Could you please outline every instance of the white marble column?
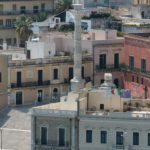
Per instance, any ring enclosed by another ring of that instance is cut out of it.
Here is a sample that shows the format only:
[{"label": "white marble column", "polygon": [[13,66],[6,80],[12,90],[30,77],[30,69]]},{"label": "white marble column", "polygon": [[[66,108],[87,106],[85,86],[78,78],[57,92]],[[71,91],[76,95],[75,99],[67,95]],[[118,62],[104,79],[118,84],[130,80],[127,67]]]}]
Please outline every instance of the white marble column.
[{"label": "white marble column", "polygon": [[35,122],[36,124],[35,120],[35,116],[31,115],[31,150],[35,150]]},{"label": "white marble column", "polygon": [[72,142],[71,149],[71,150],[75,150],[75,119],[72,119],[72,140],[71,144]]},{"label": "white marble column", "polygon": [[83,80],[81,75],[82,59],[82,55],[81,38],[81,24],[82,4],[76,3],[74,4],[74,8],[75,24],[74,41],[74,77],[71,81],[71,89],[72,91],[76,91],[84,87],[84,80]]}]

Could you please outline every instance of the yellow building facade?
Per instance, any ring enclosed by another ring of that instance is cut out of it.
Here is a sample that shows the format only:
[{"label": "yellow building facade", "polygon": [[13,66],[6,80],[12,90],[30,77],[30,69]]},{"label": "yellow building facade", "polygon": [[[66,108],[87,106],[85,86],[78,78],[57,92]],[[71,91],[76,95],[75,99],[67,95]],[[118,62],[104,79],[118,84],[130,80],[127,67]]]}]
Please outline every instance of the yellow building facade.
[{"label": "yellow building facade", "polygon": [[[8,82],[9,80],[8,86],[10,93],[8,97],[8,104],[13,105],[18,105],[35,103],[46,102],[54,102],[59,101],[60,96],[67,94],[67,93],[70,89],[70,81],[73,77],[73,58],[69,56],[62,56],[60,57],[56,57],[45,59],[38,59],[24,60],[20,61],[12,60],[9,61],[8,74]],[[92,66],[92,57],[90,56],[84,56],[83,59],[82,72],[82,76],[87,82],[91,80],[92,78],[93,67]]]},{"label": "yellow building facade", "polygon": [[136,5],[143,4],[150,5],[150,0],[133,0],[133,4]]},{"label": "yellow building facade", "polygon": [[8,45],[11,45],[16,46],[17,44],[17,40],[16,35],[15,28],[14,24],[17,16],[23,14],[27,15],[28,16],[34,16],[38,14],[38,13],[42,11],[42,12],[51,13],[54,11],[54,0],[4,0],[0,0],[0,45],[2,45],[3,41],[6,41]]},{"label": "yellow building facade", "polygon": [[0,62],[1,60],[0,67],[0,110],[5,107],[7,106],[8,102],[8,89],[7,91],[8,83],[8,56],[4,55],[0,55]]}]

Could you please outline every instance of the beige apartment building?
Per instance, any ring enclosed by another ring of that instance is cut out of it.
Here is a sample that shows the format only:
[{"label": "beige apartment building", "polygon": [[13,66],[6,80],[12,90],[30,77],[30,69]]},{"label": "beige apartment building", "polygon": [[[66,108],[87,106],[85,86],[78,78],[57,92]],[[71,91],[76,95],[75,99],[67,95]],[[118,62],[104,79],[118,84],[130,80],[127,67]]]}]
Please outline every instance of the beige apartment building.
[{"label": "beige apartment building", "polygon": [[28,16],[34,16],[38,14],[38,13],[42,11],[42,12],[51,13],[54,11],[54,0],[0,0],[0,45],[2,45],[3,41],[6,41],[8,45],[11,45],[16,46],[17,44],[17,40],[16,35],[15,28],[14,24],[17,16],[23,14],[27,15]]},{"label": "beige apartment building", "polygon": [[[9,60],[8,67],[8,86],[10,93],[8,97],[8,104],[13,105],[18,105],[35,103],[46,102],[55,102],[59,101],[60,96],[64,95],[68,94],[67,93],[70,89],[70,81],[73,77],[73,57],[67,56],[58,56],[60,57],[45,58],[41,59],[37,59],[15,60]],[[92,71],[93,73],[92,64],[92,57],[88,55],[83,57],[82,73],[82,77],[86,80],[84,81],[90,81],[92,78]]]},{"label": "beige apartment building", "polygon": [[8,96],[7,90],[8,80],[7,76],[8,78],[8,73],[7,69],[8,67],[8,63],[7,59],[8,61],[8,56],[2,55],[0,55],[0,61],[4,63],[0,63],[0,110],[5,107],[7,106],[8,102],[8,98],[7,94]]}]

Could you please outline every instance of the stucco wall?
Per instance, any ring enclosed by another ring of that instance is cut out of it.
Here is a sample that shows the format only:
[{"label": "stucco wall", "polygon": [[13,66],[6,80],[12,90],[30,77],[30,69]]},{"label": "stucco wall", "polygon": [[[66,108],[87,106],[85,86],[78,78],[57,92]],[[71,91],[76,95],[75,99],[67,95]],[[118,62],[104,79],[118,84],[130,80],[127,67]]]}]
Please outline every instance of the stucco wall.
[{"label": "stucco wall", "polygon": [[[106,150],[110,150],[114,147],[112,146],[116,146],[116,131],[120,131],[124,133],[124,143],[125,149],[138,150],[149,150],[149,146],[147,146],[147,135],[150,131],[150,125],[149,127],[150,120],[144,120],[135,119],[137,120],[121,119],[113,119],[101,118],[97,117],[90,118],[86,117],[88,118],[80,118],[80,126],[79,124],[80,130],[80,149],[85,150],[100,150],[98,149]],[[100,131],[107,131],[107,144],[101,144],[100,141]],[[133,146],[133,132],[139,132],[139,146]],[[86,130],[92,130],[92,143],[86,143]]]}]

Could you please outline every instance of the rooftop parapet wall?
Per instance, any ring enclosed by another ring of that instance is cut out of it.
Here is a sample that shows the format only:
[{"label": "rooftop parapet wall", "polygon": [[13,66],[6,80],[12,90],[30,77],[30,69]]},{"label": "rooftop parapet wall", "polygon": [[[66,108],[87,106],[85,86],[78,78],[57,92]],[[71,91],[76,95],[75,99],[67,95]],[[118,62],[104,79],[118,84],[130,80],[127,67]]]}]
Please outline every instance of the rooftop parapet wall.
[{"label": "rooftop parapet wall", "polygon": [[142,112],[138,111],[130,112],[107,112],[93,111],[95,112],[89,111],[82,111],[80,114],[81,117],[88,117],[93,118],[91,117],[98,118],[104,118],[119,119],[129,119],[134,120],[145,119],[150,120],[150,112],[148,111]]},{"label": "rooftop parapet wall", "polygon": [[[9,60],[9,64],[8,65],[9,67],[18,66],[22,66],[35,65],[42,64],[40,65],[49,64],[61,63],[65,63],[72,62],[73,64],[73,58],[68,56],[58,56],[60,57],[47,58],[41,59],[37,59],[21,60]],[[85,55],[82,59],[82,61],[83,63],[87,61],[92,61],[92,56],[88,55],[86,57]]]},{"label": "rooftop parapet wall", "polygon": [[150,33],[149,36],[145,34],[144,34],[140,36],[140,33],[139,35],[137,34],[138,35],[132,34],[127,34],[129,35],[125,35],[125,44],[135,45],[136,47],[137,45],[140,46],[141,44],[142,48],[144,44],[146,47],[149,47],[150,43],[150,37],[149,39]]},{"label": "rooftop parapet wall", "polygon": [[[141,111],[125,112],[110,112],[94,111],[82,111],[81,109],[80,113],[80,117],[82,118],[84,117],[95,118],[99,118],[110,119],[108,118],[115,119],[125,119],[138,120],[142,119],[140,120],[150,120],[150,111],[145,111],[139,112]],[[44,108],[36,107],[38,108],[33,108],[32,111],[32,115],[37,116],[45,116],[62,117],[67,117],[69,118],[76,117],[77,113],[77,111],[55,109]]]}]

